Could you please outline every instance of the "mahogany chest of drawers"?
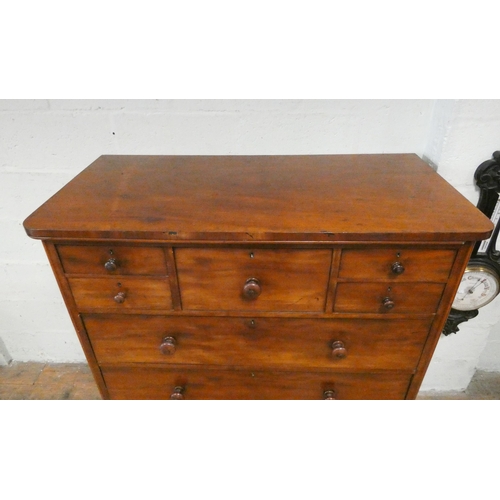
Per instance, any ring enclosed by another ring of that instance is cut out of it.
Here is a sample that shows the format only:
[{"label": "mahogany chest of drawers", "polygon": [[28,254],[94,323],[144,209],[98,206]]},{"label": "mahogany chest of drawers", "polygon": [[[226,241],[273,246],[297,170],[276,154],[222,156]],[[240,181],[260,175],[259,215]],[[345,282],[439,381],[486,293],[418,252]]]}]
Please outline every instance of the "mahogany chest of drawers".
[{"label": "mahogany chest of drawers", "polygon": [[102,156],[33,213],[24,223],[28,235],[42,240],[71,318],[103,399],[412,399],[417,395],[475,241],[488,237],[492,223],[415,154],[383,155],[250,156]]}]

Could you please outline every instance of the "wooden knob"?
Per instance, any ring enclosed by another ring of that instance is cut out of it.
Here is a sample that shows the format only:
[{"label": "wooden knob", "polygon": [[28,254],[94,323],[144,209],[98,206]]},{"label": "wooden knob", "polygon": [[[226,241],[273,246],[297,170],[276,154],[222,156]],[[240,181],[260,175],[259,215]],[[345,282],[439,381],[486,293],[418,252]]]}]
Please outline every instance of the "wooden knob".
[{"label": "wooden knob", "polygon": [[343,342],[341,341],[333,341],[332,344],[332,356],[341,359],[346,357],[347,355],[347,351]]},{"label": "wooden knob", "polygon": [[168,355],[172,355],[175,353],[176,349],[176,340],[175,338],[171,336],[166,336],[168,337],[164,337],[160,345],[160,350],[163,354]]},{"label": "wooden knob", "polygon": [[323,399],[326,400],[334,400],[336,399],[335,395],[335,391],[331,390],[325,390],[323,394]]},{"label": "wooden knob", "polygon": [[126,297],[126,293],[124,292],[119,292],[118,294],[114,296],[114,298],[115,302],[119,303],[123,303],[124,302]]},{"label": "wooden knob", "polygon": [[104,266],[106,270],[111,272],[116,270],[117,268],[116,259],[114,258],[109,258],[104,265]]},{"label": "wooden knob", "polygon": [[170,399],[173,400],[184,400],[184,394],[183,396],[184,389],[183,387],[177,386],[174,389],[173,393],[170,395]]},{"label": "wooden knob", "polygon": [[262,290],[259,280],[255,278],[249,278],[245,283],[243,290],[243,294],[247,299],[252,300],[256,299],[260,295]]},{"label": "wooden knob", "polygon": [[390,298],[389,297],[385,297],[382,302],[383,305],[385,309],[389,310],[393,308],[395,306],[395,302]]},{"label": "wooden knob", "polygon": [[397,275],[404,273],[405,269],[405,267],[399,262],[394,262],[391,267],[392,272]]}]

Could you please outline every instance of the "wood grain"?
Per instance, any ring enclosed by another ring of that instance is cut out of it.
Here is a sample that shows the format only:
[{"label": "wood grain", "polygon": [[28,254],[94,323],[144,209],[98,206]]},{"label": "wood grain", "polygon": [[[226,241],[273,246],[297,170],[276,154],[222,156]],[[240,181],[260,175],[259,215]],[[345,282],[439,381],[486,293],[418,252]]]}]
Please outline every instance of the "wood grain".
[{"label": "wood grain", "polygon": [[[124,311],[125,310],[138,308],[162,310],[172,310],[170,287],[168,279],[151,279],[124,277],[115,278],[68,278],[76,304],[80,311],[86,311],[96,309]],[[119,303],[114,300],[118,294],[124,294],[123,302]]]},{"label": "wood grain", "polygon": [[177,240],[260,240],[283,241],[303,240],[344,241],[455,241],[482,239],[489,235],[493,227],[490,221],[415,154],[385,154],[377,155],[238,156],[101,156],[23,222],[27,233],[34,238],[103,238]]},{"label": "wood grain", "polygon": [[[194,248],[178,248],[175,253],[183,310],[302,311],[323,311],[325,306],[332,250],[300,250],[249,248],[245,249],[219,248],[202,249]],[[252,278],[256,278],[262,290],[261,294],[253,300],[249,300],[244,293],[245,283]]]},{"label": "wood grain", "polygon": [[[57,249],[66,273],[73,274],[126,275],[130,274],[141,275],[167,275],[167,269],[163,249],[159,247],[133,247],[110,243],[98,245],[58,245]],[[106,269],[105,265],[110,259],[114,260],[116,270],[110,271]]]},{"label": "wood grain", "polygon": [[[339,273],[339,279],[360,280],[376,280],[446,282],[456,255],[456,250],[448,249],[418,249],[399,246],[385,248],[343,249]],[[391,268],[396,263],[402,264],[404,271],[397,275]]]},{"label": "wood grain", "polygon": [[383,374],[351,373],[347,374],[329,373],[297,373],[243,369],[243,370],[216,369],[194,370],[181,365],[169,369],[159,368],[114,367],[102,366],[103,374],[113,399],[169,399],[175,387],[179,386],[184,388],[184,399],[208,400],[227,399],[267,400],[296,399],[309,400],[321,400],[325,390],[333,390],[337,399],[404,399],[411,378],[409,374],[394,373]]},{"label": "wood grain", "polygon": [[[136,363],[181,364],[233,366],[257,366],[275,369],[293,368],[302,370],[323,369],[340,371],[365,370],[415,370],[433,318],[397,320],[332,320],[289,318],[233,318],[141,316],[95,315],[84,315],[83,319],[93,348],[101,363],[106,364]],[[164,337],[175,337],[176,349],[173,355],[162,354],[160,346]],[[343,359],[333,358],[331,345],[335,341],[343,341],[348,355]]]},{"label": "wood grain", "polygon": [[385,155],[223,156],[101,156],[23,222],[28,236],[42,239],[50,262],[91,369],[104,398],[159,399],[399,399],[415,397],[427,369],[474,242],[490,236],[493,223],[413,153]]},{"label": "wood grain", "polygon": [[[401,313],[410,314],[431,314],[436,312],[446,285],[437,283],[338,283],[334,308],[334,312],[378,313],[389,314]],[[394,307],[387,309],[383,304],[386,297],[394,301]]]}]

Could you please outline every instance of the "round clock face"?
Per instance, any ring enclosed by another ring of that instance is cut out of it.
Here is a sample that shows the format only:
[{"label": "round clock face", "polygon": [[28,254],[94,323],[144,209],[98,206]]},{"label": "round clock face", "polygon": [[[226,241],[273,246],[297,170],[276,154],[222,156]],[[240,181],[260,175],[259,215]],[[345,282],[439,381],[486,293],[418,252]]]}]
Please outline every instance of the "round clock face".
[{"label": "round clock face", "polygon": [[500,282],[497,273],[493,270],[482,264],[471,264],[466,268],[453,303],[452,308],[456,310],[465,311],[474,310],[484,306],[493,300],[498,294],[500,290]]}]

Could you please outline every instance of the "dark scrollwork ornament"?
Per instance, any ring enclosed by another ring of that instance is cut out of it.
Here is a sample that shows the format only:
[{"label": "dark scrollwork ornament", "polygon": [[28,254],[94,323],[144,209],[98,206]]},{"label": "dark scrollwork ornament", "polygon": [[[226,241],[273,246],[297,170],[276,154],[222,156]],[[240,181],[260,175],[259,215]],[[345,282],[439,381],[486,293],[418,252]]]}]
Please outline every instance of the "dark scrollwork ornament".
[{"label": "dark scrollwork ornament", "polygon": [[[500,210],[499,194],[500,192],[500,151],[495,151],[490,159],[480,164],[477,168],[474,175],[474,179],[480,190],[480,194],[477,207],[480,210],[495,223],[495,227],[491,236],[488,240],[477,242],[473,251],[467,267],[472,268],[479,269],[483,268],[488,270],[498,282],[500,278],[500,252],[497,248],[497,241],[500,228],[499,216]],[[459,331],[458,325],[475,317],[479,314],[477,309],[467,310],[457,310],[452,308],[442,333],[448,335]]]},{"label": "dark scrollwork ornament", "polygon": [[446,336],[452,333],[457,333],[459,330],[458,325],[471,319],[475,318],[478,314],[478,310],[466,311],[457,311],[452,309],[449,315],[442,333]]}]

